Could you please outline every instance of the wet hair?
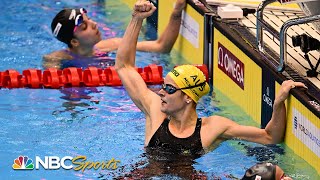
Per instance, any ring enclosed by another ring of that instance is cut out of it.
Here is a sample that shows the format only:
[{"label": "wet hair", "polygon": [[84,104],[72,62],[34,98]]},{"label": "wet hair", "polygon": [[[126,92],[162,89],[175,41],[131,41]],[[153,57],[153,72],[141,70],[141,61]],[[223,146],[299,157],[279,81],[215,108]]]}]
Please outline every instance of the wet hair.
[{"label": "wet hair", "polygon": [[54,18],[52,21],[51,25],[51,29],[54,36],[60,41],[65,43],[66,44],[71,48],[71,41],[74,37],[74,33],[73,33],[75,26],[75,21],[78,15],[81,15],[83,12],[83,8],[79,9],[79,8],[75,9],[64,9],[59,12]]},{"label": "wet hair", "polygon": [[271,164],[273,163],[263,162],[265,163],[259,163],[253,166],[246,170],[246,171],[242,179],[240,180],[275,180],[276,170],[276,165]]}]

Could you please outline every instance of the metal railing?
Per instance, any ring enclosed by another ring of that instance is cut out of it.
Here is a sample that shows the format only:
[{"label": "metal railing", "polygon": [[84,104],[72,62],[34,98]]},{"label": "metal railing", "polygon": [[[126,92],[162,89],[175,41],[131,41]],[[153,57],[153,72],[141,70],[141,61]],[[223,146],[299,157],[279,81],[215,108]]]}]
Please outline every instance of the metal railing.
[{"label": "metal railing", "polygon": [[276,0],[266,0],[259,4],[259,5],[257,9],[257,15],[256,24],[257,28],[256,33],[257,37],[256,38],[259,51],[264,52],[263,34],[263,28],[264,28],[274,36],[274,37],[279,38],[279,32],[266,22],[263,18],[263,12],[266,6],[274,2],[276,2]]},{"label": "metal railing", "polygon": [[314,21],[320,20],[320,15],[316,15],[308,16],[300,18],[291,19],[285,22],[282,26],[280,30],[280,33],[263,19],[263,12],[266,6],[272,3],[278,1],[276,0],[266,0],[259,4],[257,11],[257,18],[256,23],[257,29],[256,33],[257,35],[256,39],[259,51],[264,52],[263,32],[263,28],[273,35],[274,37],[280,41],[280,55],[279,65],[277,69],[278,72],[283,72],[285,68],[285,64],[287,61],[287,32],[288,28],[294,25],[302,24],[307,23]]},{"label": "metal railing", "polygon": [[280,30],[280,60],[278,68],[278,72],[283,72],[285,68],[285,64],[287,61],[287,45],[286,47],[287,41],[287,32],[288,28],[294,25],[303,24],[318,20],[320,20],[320,15],[315,15],[313,16],[308,16],[301,18],[290,19],[283,24]]}]

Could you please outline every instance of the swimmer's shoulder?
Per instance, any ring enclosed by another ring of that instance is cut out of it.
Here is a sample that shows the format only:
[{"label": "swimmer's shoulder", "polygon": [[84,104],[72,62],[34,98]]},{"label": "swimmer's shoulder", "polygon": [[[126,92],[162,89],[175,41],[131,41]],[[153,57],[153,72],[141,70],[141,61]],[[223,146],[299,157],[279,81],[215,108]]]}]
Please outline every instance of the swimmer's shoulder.
[{"label": "swimmer's shoulder", "polygon": [[68,50],[64,49],[63,50],[55,51],[49,54],[44,55],[43,58],[44,61],[54,61],[69,60],[73,59],[73,58],[70,54]]},{"label": "swimmer's shoulder", "polygon": [[55,51],[49,54],[44,55],[43,58],[43,67],[46,68],[60,68],[61,66],[61,61],[64,60],[72,60],[73,58],[68,52],[68,50],[64,50]]},{"label": "swimmer's shoulder", "polygon": [[225,139],[221,137],[221,136],[226,129],[224,118],[220,116],[214,115],[215,116],[203,117],[202,118],[202,124],[200,133],[201,137],[202,144],[203,148],[207,151],[207,150],[214,149],[219,144],[223,141],[225,140]]},{"label": "swimmer's shoulder", "polygon": [[233,124],[234,122],[227,118],[221,116],[215,115],[207,117],[202,117],[202,126],[204,130],[212,131],[212,129],[214,129],[218,131],[223,130],[228,126]]},{"label": "swimmer's shoulder", "polygon": [[216,115],[212,115],[214,116],[202,117],[201,118],[202,120],[202,124],[208,125],[213,124],[220,123],[218,122],[222,120],[223,122],[223,119],[225,119],[224,117]]}]

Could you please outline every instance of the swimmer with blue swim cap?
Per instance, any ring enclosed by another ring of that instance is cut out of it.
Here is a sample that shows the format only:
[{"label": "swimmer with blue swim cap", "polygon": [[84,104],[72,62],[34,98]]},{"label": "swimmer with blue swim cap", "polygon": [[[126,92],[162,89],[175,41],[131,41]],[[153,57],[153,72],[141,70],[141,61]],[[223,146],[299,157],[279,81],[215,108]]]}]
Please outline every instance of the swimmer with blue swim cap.
[{"label": "swimmer with blue swim cap", "polygon": [[[102,39],[99,27],[106,25],[100,24],[89,18],[90,11],[88,11],[83,8],[68,8],[60,11],[53,19],[51,24],[51,28],[53,36],[68,46],[68,48],[52,52],[43,56],[43,64],[45,68],[56,67],[61,67],[61,60],[77,60],[86,57],[93,57],[117,50],[122,38],[115,38]],[[169,53],[172,49],[173,45],[176,40],[179,33],[180,24],[182,12],[185,6],[185,0],[178,0],[176,3],[169,20],[164,32],[160,35],[158,39],[153,41],[145,41],[137,42],[137,50],[142,51],[165,53]]]},{"label": "swimmer with blue swim cap", "polygon": [[228,139],[236,138],[248,141],[264,144],[274,144],[282,142],[285,134],[286,120],[286,110],[284,102],[287,98],[290,90],[296,87],[306,87],[302,82],[284,81],[281,86],[274,101],[272,117],[264,130],[257,127],[247,126],[240,125],[230,119],[221,116],[215,115],[207,117],[199,117],[195,108],[202,98],[210,91],[210,87],[206,81],[205,76],[198,68],[192,65],[183,65],[176,67],[166,75],[161,89],[156,93],[149,89],[140,75],[135,69],[135,62],[136,44],[143,20],[151,15],[157,8],[147,0],[139,0],[135,4],[131,20],[124,35],[123,40],[117,52],[115,67],[120,78],[129,95],[137,107],[144,113],[146,118],[145,139],[144,144],[146,148],[154,149],[154,148],[181,154],[201,155],[213,149],[222,142]]}]

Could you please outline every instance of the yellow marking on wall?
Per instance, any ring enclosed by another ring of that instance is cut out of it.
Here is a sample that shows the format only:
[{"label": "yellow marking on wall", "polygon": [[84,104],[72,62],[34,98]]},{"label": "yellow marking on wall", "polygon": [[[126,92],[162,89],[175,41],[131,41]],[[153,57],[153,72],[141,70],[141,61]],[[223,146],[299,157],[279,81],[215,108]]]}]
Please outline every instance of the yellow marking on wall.
[{"label": "yellow marking on wall", "polygon": [[[196,27],[195,31],[196,29],[198,36],[197,48],[179,33],[179,35],[177,41],[175,42],[174,49],[180,52],[181,55],[188,61],[183,63],[199,64],[203,64],[203,49],[204,49],[203,45],[204,39],[203,40],[204,32],[204,17],[195,10],[189,5],[188,4],[184,12],[188,15],[187,16],[192,18],[198,25],[198,30]],[[175,1],[169,0],[162,0],[160,1],[159,2],[158,12],[158,36],[162,34],[164,31],[169,21],[172,12],[174,8]],[[195,28],[194,26],[190,25],[191,28]],[[184,18],[186,16],[183,16],[183,20]]]},{"label": "yellow marking on wall", "polygon": [[[261,124],[261,120],[262,90],[262,69],[252,60],[235,45],[226,37],[220,32],[216,29],[214,29],[214,34],[213,45],[214,49],[213,62],[214,79],[213,83],[214,87],[218,89],[222,92],[235,103],[238,105],[250,116],[258,123]],[[218,67],[218,42],[224,46],[244,64],[244,89],[240,88],[233,80],[220,69]]]},{"label": "yellow marking on wall", "polygon": [[[291,94],[286,102],[287,112],[287,125],[285,137],[285,141],[286,145],[294,151],[294,153],[298,155],[306,161],[313,167],[314,167],[319,174],[320,170],[320,157],[316,154],[299,139],[297,138],[293,132],[293,127],[294,111],[298,111],[300,113],[311,123],[318,129],[314,135],[318,137],[319,138],[319,134],[320,122],[318,117],[316,116],[299,101],[293,96]],[[280,87],[280,84],[276,83],[276,92],[278,92]],[[309,138],[306,135],[305,138]],[[311,126],[307,127],[305,128],[311,128],[309,127]],[[319,155],[319,150],[318,153]]]}]

